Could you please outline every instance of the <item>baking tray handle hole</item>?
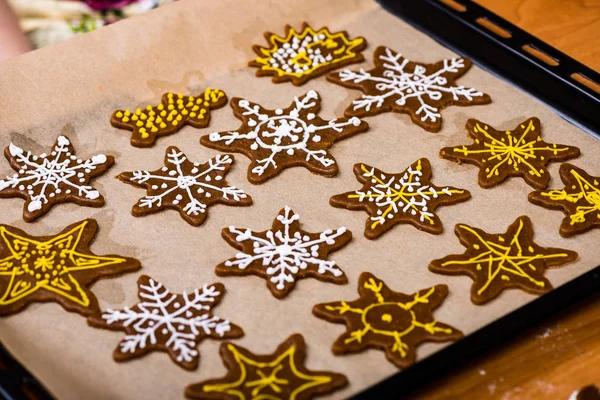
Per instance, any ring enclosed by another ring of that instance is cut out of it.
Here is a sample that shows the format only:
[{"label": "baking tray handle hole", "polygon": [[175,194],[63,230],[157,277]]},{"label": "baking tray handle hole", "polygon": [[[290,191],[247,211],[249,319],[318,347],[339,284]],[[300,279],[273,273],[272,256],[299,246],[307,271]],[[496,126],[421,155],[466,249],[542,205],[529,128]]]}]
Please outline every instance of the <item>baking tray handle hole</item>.
[{"label": "baking tray handle hole", "polygon": [[482,26],[491,32],[502,38],[507,39],[512,37],[511,32],[499,26],[499,25],[484,17],[479,17],[481,18],[477,18],[475,22]]},{"label": "baking tray handle hole", "polygon": [[578,73],[574,73],[570,75],[572,79],[592,90],[599,94],[600,94],[600,83],[596,82],[582,74]]},{"label": "baking tray handle hole", "polygon": [[467,8],[466,6],[455,0],[437,0],[439,1],[447,6],[452,9],[459,12],[466,12]]},{"label": "baking tray handle hole", "polygon": [[551,66],[559,66],[559,61],[553,57],[544,52],[533,45],[528,44],[521,47],[524,51],[538,59]]}]

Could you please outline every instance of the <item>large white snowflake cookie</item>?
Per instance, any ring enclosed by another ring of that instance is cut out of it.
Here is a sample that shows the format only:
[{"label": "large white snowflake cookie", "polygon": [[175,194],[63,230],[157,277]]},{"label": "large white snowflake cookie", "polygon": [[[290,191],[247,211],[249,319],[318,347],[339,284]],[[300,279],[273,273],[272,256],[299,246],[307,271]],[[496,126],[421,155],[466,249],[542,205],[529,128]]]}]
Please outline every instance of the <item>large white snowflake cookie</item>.
[{"label": "large white snowflake cookie", "polygon": [[255,275],[265,278],[267,287],[276,298],[283,298],[294,288],[296,280],[309,277],[338,284],[347,283],[347,279],[343,271],[337,266],[336,262],[328,259],[329,254],[345,246],[352,238],[351,232],[344,227],[334,230],[330,229],[317,233],[311,233],[300,229],[299,216],[286,206],[278,215],[274,221],[271,229],[261,232],[256,232],[246,228],[237,228],[233,226],[223,229],[222,236],[230,245],[242,251],[234,257],[216,266],[216,275],[223,276]]},{"label": "large white snowflake cookie", "polygon": [[49,154],[35,155],[12,143],[4,151],[5,156],[16,173],[0,180],[0,197],[20,197],[25,199],[23,214],[23,219],[28,222],[32,222],[46,213],[56,204],[67,202],[73,202],[79,205],[95,207],[100,207],[104,205],[104,197],[89,184],[92,178],[101,175],[114,164],[114,157],[102,154],[95,155],[86,161],[75,156],[75,151],[69,139],[59,135]]},{"label": "large white snowflake cookie", "polygon": [[220,301],[225,292],[224,286],[220,283],[206,284],[200,289],[196,289],[191,293],[174,294],[160,283],[143,274],[138,280],[138,294],[140,302],[131,307],[126,307],[121,310],[107,309],[105,312],[88,317],[88,323],[92,326],[114,330],[124,330],[127,334],[114,351],[114,360],[119,361],[126,361],[156,350],[167,351],[173,361],[183,368],[191,370],[197,368],[199,357],[197,346],[204,338],[222,339],[243,337],[243,330],[229,321],[213,315],[212,310]]}]

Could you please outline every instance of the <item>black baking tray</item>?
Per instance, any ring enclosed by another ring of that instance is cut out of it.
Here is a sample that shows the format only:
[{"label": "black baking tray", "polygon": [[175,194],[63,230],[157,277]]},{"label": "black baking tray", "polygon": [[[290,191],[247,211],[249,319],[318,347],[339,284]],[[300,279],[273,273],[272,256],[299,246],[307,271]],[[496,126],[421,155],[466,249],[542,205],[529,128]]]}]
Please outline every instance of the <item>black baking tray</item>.
[{"label": "black baking tray", "polygon": [[[544,102],[564,118],[599,137],[600,127],[600,94],[572,78],[573,73],[579,74],[591,81],[600,84],[600,75],[594,71],[473,2],[464,0],[451,0],[459,6],[452,7],[442,0],[377,0],[383,7],[455,52],[471,58],[475,64],[511,83]],[[356,399],[412,398],[417,391],[430,385],[443,384],[444,377],[474,359],[502,345],[520,333],[600,292],[600,265],[594,269],[565,284],[411,366],[355,396]],[[0,397],[8,400],[53,399],[39,383],[0,346]],[[550,65],[522,49],[525,44],[545,54],[555,62]],[[483,19],[509,33],[510,37],[499,36],[477,22]]]}]

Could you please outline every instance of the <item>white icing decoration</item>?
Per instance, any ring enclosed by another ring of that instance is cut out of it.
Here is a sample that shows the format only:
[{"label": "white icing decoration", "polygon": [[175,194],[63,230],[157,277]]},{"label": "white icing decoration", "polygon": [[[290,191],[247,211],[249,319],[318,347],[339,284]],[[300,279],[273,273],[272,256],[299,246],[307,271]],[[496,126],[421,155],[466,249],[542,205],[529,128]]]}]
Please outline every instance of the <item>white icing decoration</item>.
[{"label": "white icing decoration", "polygon": [[318,274],[331,274],[337,278],[344,273],[336,266],[336,262],[317,258],[320,245],[324,243],[331,245],[335,243],[335,239],[344,234],[348,228],[342,227],[334,231],[330,229],[323,231],[318,239],[314,240],[298,235],[290,236],[289,229],[290,224],[299,219],[299,215],[295,214],[290,217],[291,209],[286,205],[284,214],[277,217],[284,227],[284,231],[275,231],[269,230],[267,234],[268,240],[255,236],[250,229],[243,231],[232,226],[228,227],[229,231],[237,235],[236,240],[239,244],[248,240],[253,241],[253,255],[238,252],[235,259],[226,261],[224,266],[235,268],[244,269],[255,260],[262,260],[262,264],[265,268],[271,282],[276,284],[277,290],[283,290],[286,284],[295,282],[295,276],[299,271],[307,268],[308,264],[318,265]]},{"label": "white icing decoration", "polygon": [[427,103],[427,99],[439,100],[443,93],[450,93],[454,99],[458,100],[461,96],[468,100],[484,95],[475,89],[462,86],[447,86],[447,79],[441,75],[447,72],[455,73],[464,68],[464,58],[443,59],[443,67],[429,75],[425,74],[426,70],[423,66],[417,65],[412,72],[404,71],[405,66],[410,62],[405,57],[400,64],[399,59],[403,57],[400,53],[396,54],[390,49],[386,47],[384,55],[379,56],[385,70],[382,76],[374,76],[362,69],[358,72],[345,69],[338,74],[342,82],[350,81],[357,83],[368,81],[376,82],[376,89],[382,93],[381,95],[362,95],[360,99],[353,101],[354,110],[363,109],[368,112],[373,104],[377,107],[381,107],[386,98],[393,96],[399,96],[395,103],[400,106],[405,105],[408,98],[417,98],[421,105],[416,111],[416,115],[421,117],[421,121],[427,121],[436,122],[441,116],[439,109]]},{"label": "white icing decoration", "polygon": [[[238,104],[244,111],[242,115],[251,117],[247,124],[254,129],[244,135],[236,131],[227,132],[222,135],[218,132],[214,132],[209,135],[209,141],[214,142],[223,141],[227,146],[237,140],[249,139],[254,141],[249,148],[255,151],[265,149],[272,153],[267,157],[256,161],[257,165],[250,171],[260,177],[269,168],[277,169],[278,167],[275,157],[279,154],[293,155],[298,151],[306,155],[305,160],[308,161],[312,160],[327,168],[335,164],[334,159],[330,157],[326,150],[311,148],[322,139],[316,132],[323,130],[332,129],[337,132],[342,132],[345,126],[358,126],[362,121],[355,116],[344,122],[336,122],[335,118],[322,125],[316,125],[301,118],[302,111],[312,108],[320,101],[318,95],[314,90],[310,90],[306,95],[300,98],[294,96],[294,107],[286,114],[282,109],[280,115],[271,116],[261,112],[260,107],[256,105],[252,105],[246,100],[240,100]],[[314,114],[307,114],[313,117],[308,119],[314,119]],[[312,139],[318,137],[317,141]],[[281,144],[284,140],[286,144]]]},{"label": "white icing decoration", "polygon": [[[150,279],[149,286],[140,285],[139,294],[142,301],[135,306],[136,310],[127,307],[122,310],[107,309],[102,315],[102,319],[108,324],[119,322],[128,327],[133,327],[135,334],[126,335],[119,345],[119,351],[123,353],[132,353],[139,349],[143,349],[149,344],[157,344],[156,332],[168,337],[164,344],[176,354],[176,360],[180,362],[190,362],[199,356],[196,347],[196,338],[202,334],[207,335],[214,333],[222,337],[231,329],[230,321],[210,315],[211,305],[220,294],[214,286],[204,285],[200,292],[198,288],[190,296],[186,292],[182,293],[184,304],[171,313],[167,311],[170,305],[177,297],[160,283]],[[191,318],[185,314],[189,310],[207,310],[204,314]]]},{"label": "white icing decoration", "polygon": [[163,182],[160,187],[163,191],[155,195],[147,195],[138,201],[141,207],[156,208],[161,207],[163,198],[173,192],[178,191],[176,198],[172,204],[177,204],[185,198],[185,204],[183,211],[189,215],[198,215],[206,212],[207,206],[198,195],[194,196],[194,192],[200,194],[204,193],[204,197],[210,197],[207,188],[221,193],[221,197],[227,200],[231,197],[236,201],[246,198],[247,194],[242,190],[234,186],[219,187],[205,182],[210,181],[208,174],[213,173],[222,174],[225,169],[225,164],[232,164],[232,158],[228,155],[219,155],[209,160],[209,167],[193,175],[184,175],[180,165],[188,159],[182,152],[171,148],[171,152],[167,156],[167,165],[160,170],[167,172],[169,176],[154,175],[148,171],[133,171],[131,181],[139,183],[143,183],[150,179]]},{"label": "white icing decoration", "polygon": [[46,158],[46,154],[35,156],[12,143],[9,146],[9,153],[14,157],[19,169],[19,173],[0,181],[0,191],[10,188],[27,189],[30,197],[27,207],[28,212],[34,212],[40,210],[51,198],[64,191],[68,194],[72,193],[70,188],[76,189],[76,195],[81,198],[96,199],[100,197],[99,192],[89,185],[80,185],[87,180],[81,177],[85,176],[81,171],[90,172],[107,162],[107,157],[103,155],[95,155],[89,160],[83,161],[70,152],[70,141],[64,136],[59,136],[55,146],[50,153],[52,158]]}]

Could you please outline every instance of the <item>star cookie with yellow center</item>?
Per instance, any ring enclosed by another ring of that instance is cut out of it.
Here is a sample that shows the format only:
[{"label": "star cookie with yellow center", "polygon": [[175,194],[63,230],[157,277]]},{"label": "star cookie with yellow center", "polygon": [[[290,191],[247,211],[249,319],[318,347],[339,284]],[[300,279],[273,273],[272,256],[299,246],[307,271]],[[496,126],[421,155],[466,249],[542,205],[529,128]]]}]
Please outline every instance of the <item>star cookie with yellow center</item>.
[{"label": "star cookie with yellow center", "polygon": [[347,331],[334,342],[332,350],[334,354],[340,355],[359,352],[369,348],[378,348],[384,351],[387,359],[399,368],[405,368],[414,363],[416,358],[416,347],[425,341],[440,342],[457,340],[463,336],[462,332],[448,325],[437,321],[433,316],[433,311],[441,305],[448,294],[448,287],[443,284],[420,290],[412,295],[396,292],[387,287],[384,282],[366,271],[360,275],[358,286],[359,299],[352,301],[340,301],[315,305],[312,314],[333,323],[345,323]]},{"label": "star cookie with yellow center", "polygon": [[480,229],[461,224],[456,224],[455,233],[463,246],[467,248],[466,252],[460,255],[451,255],[431,262],[429,268],[432,272],[448,275],[467,275],[474,280],[471,290],[471,299],[474,304],[480,305],[486,303],[495,298],[504,290],[510,288],[518,288],[532,294],[539,295],[552,291],[552,285],[544,276],[546,269],[577,260],[578,256],[576,252],[559,248],[548,248],[540,246],[533,242],[533,227],[530,219],[525,216],[521,216],[509,226],[506,232],[502,234],[488,234]]},{"label": "star cookie with yellow center", "polygon": [[361,53],[367,45],[366,40],[361,37],[351,39],[346,31],[331,32],[326,26],[316,31],[305,22],[299,32],[287,24],[285,28],[287,32],[285,38],[269,32],[264,35],[270,47],[253,46],[253,50],[257,53],[258,57],[250,62],[249,66],[259,68],[255,76],[273,76],[272,83],[280,83],[290,81],[296,86],[300,86],[309,80],[341,67],[355,63],[361,62],[365,59]]},{"label": "star cookie with yellow center", "polygon": [[198,129],[208,126],[210,118],[210,110],[221,108],[227,103],[227,98],[224,92],[220,90],[207,88],[203,94],[196,96],[184,96],[183,94],[165,93],[160,104],[156,106],[149,105],[142,109],[138,108],[134,112],[128,109],[115,111],[111,118],[111,124],[116,128],[132,131],[130,142],[133,147],[149,147],[153,145],[158,137],[174,134],[187,124]]},{"label": "star cookie with yellow center", "polygon": [[536,191],[529,194],[529,201],[540,206],[551,209],[562,209],[566,215],[562,222],[559,233],[564,237],[567,237],[586,232],[591,229],[596,228],[600,228],[600,176],[593,176],[589,174],[582,169],[570,164],[566,163],[561,165],[560,171],[561,180],[565,186],[563,189],[545,190]]},{"label": "star cookie with yellow center", "polygon": [[538,118],[533,117],[522,122],[514,130],[497,130],[485,123],[474,119],[469,119],[466,126],[469,135],[473,140],[474,144],[443,148],[440,152],[440,157],[460,163],[463,162],[477,165],[480,169],[479,174],[479,185],[484,188],[490,188],[503,182],[511,176],[521,176],[531,186],[537,189],[545,189],[550,181],[550,176],[546,167],[550,161],[562,161],[580,156],[580,150],[575,147],[560,144],[544,142],[541,137],[541,124]]},{"label": "star cookie with yellow center", "polygon": [[31,303],[56,301],[67,310],[88,315],[99,311],[97,299],[88,287],[98,279],[117,275],[141,268],[139,260],[114,255],[98,256],[92,253],[89,247],[95,237],[98,226],[96,220],[88,219],[70,225],[57,235],[40,237],[32,236],[19,229],[5,225],[0,225],[0,315],[6,315],[18,312]]},{"label": "star cookie with yellow center", "polygon": [[228,371],[225,377],[218,379],[213,379],[188,386],[184,395],[191,399],[237,400],[256,399],[307,400],[317,396],[331,393],[344,387],[348,384],[347,378],[341,374],[324,371],[316,371],[308,370],[304,365],[306,354],[306,346],[303,336],[299,334],[294,334],[278,346],[274,353],[267,355],[257,355],[242,347],[229,343],[222,344],[219,352]]}]

